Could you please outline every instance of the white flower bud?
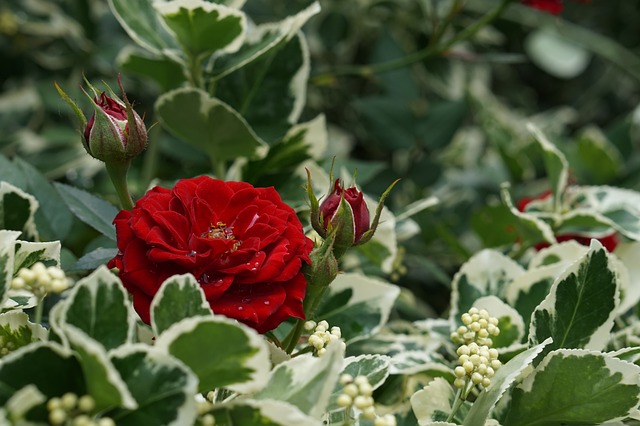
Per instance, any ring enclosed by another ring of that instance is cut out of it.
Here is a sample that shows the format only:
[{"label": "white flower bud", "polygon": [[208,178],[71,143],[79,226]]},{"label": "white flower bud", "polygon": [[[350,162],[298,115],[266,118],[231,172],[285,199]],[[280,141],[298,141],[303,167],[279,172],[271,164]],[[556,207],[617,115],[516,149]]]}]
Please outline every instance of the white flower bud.
[{"label": "white flower bud", "polygon": [[492,367],[488,366],[490,367],[486,367],[486,372],[484,373],[487,378],[490,378],[494,376],[495,372],[495,371]]},{"label": "white flower bud", "polygon": [[484,388],[488,388],[490,385],[491,384],[491,380],[489,378],[485,377],[482,381],[481,384]]},{"label": "white flower bud", "polygon": [[66,410],[69,411],[73,410],[75,408],[78,401],[77,395],[73,393],[69,392],[66,392],[61,398],[61,407]]},{"label": "white flower bud", "polygon": [[95,402],[93,398],[89,395],[84,395],[78,399],[78,407],[80,411],[87,413],[91,412],[95,407]]},{"label": "white flower bud", "polygon": [[354,398],[359,395],[359,390],[356,384],[350,383],[345,386],[343,390],[344,394],[345,394],[353,398]]},{"label": "white flower bud", "polygon": [[471,315],[476,315],[480,312],[479,311],[477,308],[473,307],[469,309],[468,313]]},{"label": "white flower bud", "polygon": [[316,329],[318,331],[326,331],[328,328],[329,330],[329,325],[327,321],[326,320],[322,320],[317,324]]},{"label": "white flower bud", "polygon": [[499,369],[501,366],[502,365],[500,361],[496,359],[495,359],[490,362],[490,366],[495,370]]},{"label": "white flower bud", "polygon": [[12,279],[11,284],[11,288],[16,290],[20,290],[25,288],[26,286],[26,281],[21,277],[19,276]]},{"label": "white flower bud", "polygon": [[463,378],[456,378],[454,381],[454,386],[459,389],[463,388],[466,382],[467,381]]},{"label": "white flower bud", "polygon": [[466,373],[470,373],[475,369],[475,365],[470,361],[466,361],[462,366],[466,372]]},{"label": "white flower bud", "polygon": [[352,405],[353,401],[352,397],[344,393],[339,395],[336,401],[337,405],[341,407],[348,407]]},{"label": "white flower bud", "polygon": [[462,314],[461,319],[463,324],[467,325],[471,324],[472,320],[471,319],[471,315],[467,313],[463,313],[465,314]]},{"label": "white flower bud", "polygon": [[468,361],[469,361],[469,355],[464,355],[464,354],[459,356],[459,362],[461,365]]},{"label": "white flower bud", "polygon": [[316,349],[320,349],[324,347],[324,341],[319,337],[315,334],[311,335],[310,335],[308,339],[308,343]]},{"label": "white flower bud", "polygon": [[86,415],[79,415],[72,422],[73,426],[93,426],[93,423],[90,417]]},{"label": "white flower bud", "polygon": [[473,355],[471,355],[469,361],[475,366],[479,365],[481,361],[481,357],[479,355],[475,354]]},{"label": "white flower bud", "polygon": [[466,345],[461,345],[457,350],[456,352],[458,356],[464,355],[468,355],[470,354],[469,347]]},{"label": "white flower bud", "polygon": [[461,378],[465,376],[466,376],[467,372],[464,367],[460,366],[458,366],[454,369],[454,373],[457,378]]},{"label": "white flower bud", "polygon": [[50,412],[49,415],[49,420],[52,425],[59,425],[63,424],[66,420],[67,419],[67,415],[65,411],[61,408],[56,408]]},{"label": "white flower bud", "polygon": [[374,419],[376,415],[375,413],[375,409],[373,406],[369,406],[363,410],[362,417],[363,417],[368,420],[372,420]]},{"label": "white flower bud", "polygon": [[476,372],[474,372],[471,376],[471,381],[475,384],[480,384],[484,378],[480,373]]},{"label": "white flower bud", "polygon": [[478,332],[481,330],[481,326],[479,322],[472,322],[469,326],[468,328],[472,331],[477,333]]},{"label": "white flower bud", "polygon": [[324,347],[319,349],[318,349],[316,353],[318,357],[319,357],[323,356],[326,352],[327,351]]},{"label": "white flower bud", "polygon": [[204,426],[214,426],[215,424],[215,417],[211,414],[207,414],[203,416],[202,416],[200,420],[201,420],[201,424]]},{"label": "white flower bud", "polygon": [[492,360],[494,360],[498,358],[499,354],[497,349],[493,348],[492,348],[487,352],[489,352],[489,356],[488,357]]},{"label": "white flower bud", "polygon": [[342,386],[343,384],[343,386],[349,383],[353,382],[353,376],[352,376],[349,374],[342,374],[340,377],[339,381]]},{"label": "white flower bud", "polygon": [[304,329],[308,331],[311,331],[315,329],[316,325],[315,321],[309,320],[304,323]]},{"label": "white flower bud", "polygon": [[359,388],[360,394],[366,396],[371,396],[373,393],[373,388],[368,382],[357,385],[359,386]]},{"label": "white flower bud", "polygon": [[49,399],[47,403],[47,407],[48,411],[53,411],[58,408],[61,408],[61,403],[60,398],[56,397],[52,397],[54,398]]},{"label": "white flower bud", "polygon": [[32,283],[35,279],[36,275],[35,272],[30,269],[25,268],[21,268],[18,273],[18,277],[22,278],[26,283]]},{"label": "white flower bud", "polygon": [[371,406],[371,404],[369,398],[365,396],[359,395],[354,398],[354,406],[360,409],[364,409],[370,406]]},{"label": "white flower bud", "polygon": [[[116,424],[114,420],[108,417],[104,417],[100,419],[99,419],[97,423],[97,426],[116,426]],[[214,422],[209,425],[210,426],[214,425],[215,423],[215,419]]]}]

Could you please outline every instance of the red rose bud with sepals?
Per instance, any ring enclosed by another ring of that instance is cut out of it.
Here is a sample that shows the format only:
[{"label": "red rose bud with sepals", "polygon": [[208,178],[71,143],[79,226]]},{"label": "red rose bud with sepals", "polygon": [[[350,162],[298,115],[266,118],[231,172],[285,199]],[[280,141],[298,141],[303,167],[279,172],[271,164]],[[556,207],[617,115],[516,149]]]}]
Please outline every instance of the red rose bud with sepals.
[{"label": "red rose bud with sepals", "polygon": [[332,227],[349,226],[352,228],[352,240],[351,245],[357,244],[363,236],[370,228],[370,215],[369,210],[364,199],[364,194],[354,186],[344,189],[340,180],[335,179],[333,190],[320,205],[320,217],[323,222],[324,228],[331,232]]},{"label": "red rose bud with sepals", "polygon": [[82,140],[84,148],[93,157],[106,163],[126,163],[138,155],[146,148],[147,140],[147,130],[141,117],[133,109],[118,78],[119,85],[122,91],[123,101],[110,90],[108,96],[104,91],[100,92],[87,81],[87,85],[93,93],[93,97],[86,92],[84,93],[91,99],[94,113],[88,122],[80,109],[56,83],[56,88],[65,101],[71,106],[81,122],[82,128]]},{"label": "red rose bud with sepals", "polygon": [[154,187],[138,200],[133,209],[120,211],[114,220],[119,252],[107,265],[111,268],[118,267],[120,280],[132,295],[134,307],[143,321],[149,323],[151,302],[163,282],[172,275],[191,273],[199,283],[214,313],[233,318],[263,333],[273,329],[290,317],[305,319],[303,304],[307,287],[303,268],[309,265],[313,242],[305,236],[302,225],[293,209],[284,203],[273,187],[257,188],[245,182],[227,182],[204,176],[178,181],[172,189]]},{"label": "red rose bud with sepals", "polygon": [[[589,246],[591,241],[592,237],[583,235],[567,233],[569,234],[560,234],[555,236],[558,243],[573,240],[582,245]],[[616,232],[596,238],[609,252],[613,252],[619,243],[619,240]],[[550,191],[546,191],[536,197],[530,198],[524,198],[519,201],[517,207],[520,212],[525,212],[528,205],[532,202],[538,200],[543,200],[551,196],[552,192]],[[535,244],[534,248],[538,251],[542,249],[550,246],[550,244],[546,242]]]}]

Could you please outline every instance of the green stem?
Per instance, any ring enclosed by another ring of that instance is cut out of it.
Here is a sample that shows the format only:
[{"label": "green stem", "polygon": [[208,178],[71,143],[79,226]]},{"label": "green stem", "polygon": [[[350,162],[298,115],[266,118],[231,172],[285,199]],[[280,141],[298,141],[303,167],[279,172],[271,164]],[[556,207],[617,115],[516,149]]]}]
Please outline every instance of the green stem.
[{"label": "green stem", "polygon": [[400,69],[427,59],[441,54],[446,51],[459,42],[469,39],[481,29],[499,17],[506,8],[513,0],[502,0],[497,7],[444,43],[436,45],[430,45],[419,51],[396,60],[363,66],[348,66],[336,69],[331,72],[317,75],[313,77],[313,81],[323,81],[331,78],[336,75],[355,75],[366,76]]},{"label": "green stem", "polygon": [[214,174],[218,179],[224,180],[226,176],[227,171],[226,164],[224,161],[218,161],[214,158],[211,158],[212,165]]},{"label": "green stem", "polygon": [[289,354],[291,354],[295,348],[303,331],[304,327],[305,320],[301,319],[297,319],[296,324],[286,337],[283,342],[284,350]]},{"label": "green stem", "polygon": [[110,177],[119,198],[122,208],[126,210],[131,210],[134,206],[133,200],[129,191],[127,183],[127,175],[130,164],[130,160],[122,163],[109,162],[105,163],[106,169]]},{"label": "green stem", "polygon": [[201,57],[197,55],[189,54],[189,61],[188,65],[189,67],[188,71],[191,85],[196,88],[203,89],[202,82],[202,78]]},{"label": "green stem", "polygon": [[37,298],[37,305],[35,306],[34,317],[34,322],[37,324],[42,324],[43,313],[44,305],[44,300],[46,296],[46,294]]},{"label": "green stem", "polygon": [[453,406],[449,415],[446,421],[448,422],[452,422],[454,416],[462,404],[465,400],[468,393],[468,389],[465,393],[469,383],[469,379],[467,376],[464,386],[457,391]]}]

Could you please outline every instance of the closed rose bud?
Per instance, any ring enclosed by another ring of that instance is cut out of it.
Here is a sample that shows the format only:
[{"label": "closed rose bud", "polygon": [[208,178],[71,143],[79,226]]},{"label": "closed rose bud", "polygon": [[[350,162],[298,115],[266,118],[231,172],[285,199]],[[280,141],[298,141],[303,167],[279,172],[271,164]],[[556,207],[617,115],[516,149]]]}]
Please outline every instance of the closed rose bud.
[{"label": "closed rose bud", "polygon": [[339,179],[335,179],[333,192],[320,204],[320,212],[324,227],[328,230],[330,226],[340,226],[341,216],[339,213],[342,198],[347,203],[342,206],[349,209],[353,231],[353,240],[352,244],[359,242],[365,232],[370,229],[370,216],[368,208],[365,202],[363,193],[354,186],[346,189],[343,188]]},{"label": "closed rose bud", "polygon": [[124,101],[119,98],[109,90],[109,96],[104,92],[100,92],[87,81],[87,85],[93,93],[93,97],[85,92],[92,101],[94,113],[88,121],[78,106],[62,90],[56,83],[56,88],[65,101],[71,106],[81,122],[83,146],[91,156],[106,163],[126,163],[138,155],[146,148],[147,140],[147,130],[142,119],[138,113],[133,110],[119,81]]}]

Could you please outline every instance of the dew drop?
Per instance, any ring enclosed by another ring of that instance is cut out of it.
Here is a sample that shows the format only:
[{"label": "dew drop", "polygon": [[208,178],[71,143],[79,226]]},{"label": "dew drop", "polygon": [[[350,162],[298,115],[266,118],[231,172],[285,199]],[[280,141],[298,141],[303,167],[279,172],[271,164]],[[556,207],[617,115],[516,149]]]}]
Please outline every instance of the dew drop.
[{"label": "dew drop", "polygon": [[266,300],[262,303],[264,303],[264,305],[269,305],[270,303],[270,301]]},{"label": "dew drop", "polygon": [[210,282],[209,283],[210,278],[208,274],[206,273],[205,273],[201,275],[200,280],[205,284],[209,284]]},{"label": "dew drop", "polygon": [[238,311],[242,311],[243,309],[243,307],[241,306],[239,306],[237,307]]},{"label": "dew drop", "polygon": [[191,250],[187,255],[187,257],[195,257],[197,254],[198,253],[194,250]]}]

